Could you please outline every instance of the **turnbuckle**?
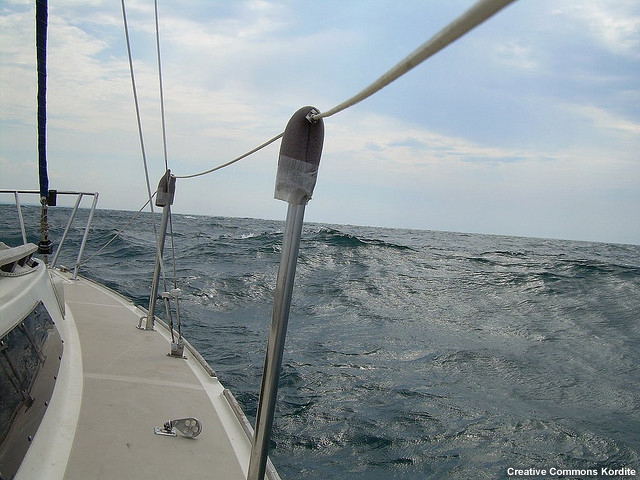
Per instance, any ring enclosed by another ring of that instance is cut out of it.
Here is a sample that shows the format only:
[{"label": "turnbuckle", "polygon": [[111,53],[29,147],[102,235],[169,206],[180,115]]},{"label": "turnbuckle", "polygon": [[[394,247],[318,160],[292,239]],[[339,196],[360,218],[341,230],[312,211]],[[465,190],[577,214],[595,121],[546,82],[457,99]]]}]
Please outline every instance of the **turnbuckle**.
[{"label": "turnbuckle", "polygon": [[[179,305],[179,296],[182,290],[175,288],[168,292],[163,292],[161,296],[164,301],[172,337],[171,348],[170,352],[166,355],[173,357],[182,358],[186,358],[184,355],[184,343],[181,332],[181,325]],[[175,302],[176,324],[178,335],[177,342],[174,337],[173,319],[171,309],[171,300],[172,298]]]}]

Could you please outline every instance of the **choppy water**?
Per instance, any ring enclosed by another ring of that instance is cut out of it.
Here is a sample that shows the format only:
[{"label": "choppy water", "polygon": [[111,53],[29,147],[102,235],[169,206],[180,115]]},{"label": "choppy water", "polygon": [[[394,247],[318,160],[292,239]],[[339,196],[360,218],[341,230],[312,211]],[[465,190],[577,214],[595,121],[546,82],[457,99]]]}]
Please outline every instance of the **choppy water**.
[{"label": "choppy water", "polygon": [[[508,467],[575,470],[561,478],[594,478],[582,470],[606,467],[640,469],[640,246],[330,225],[306,224],[303,234],[278,402],[271,456],[283,479],[481,479],[508,478]],[[201,352],[254,421],[278,266],[283,222],[176,215],[173,220],[178,284],[183,292],[181,311],[186,336]],[[83,274],[102,282],[146,305],[153,267],[153,236],[149,221],[131,227],[105,250],[82,267]],[[97,211],[86,255],[91,255],[131,218],[131,212]],[[13,207],[0,206],[0,238],[8,243],[21,243]],[[69,210],[52,210],[52,239],[59,239]],[[31,238],[37,239],[37,210],[26,208]],[[74,227],[69,250],[76,251],[82,232]],[[73,265],[69,255],[61,263]]]}]

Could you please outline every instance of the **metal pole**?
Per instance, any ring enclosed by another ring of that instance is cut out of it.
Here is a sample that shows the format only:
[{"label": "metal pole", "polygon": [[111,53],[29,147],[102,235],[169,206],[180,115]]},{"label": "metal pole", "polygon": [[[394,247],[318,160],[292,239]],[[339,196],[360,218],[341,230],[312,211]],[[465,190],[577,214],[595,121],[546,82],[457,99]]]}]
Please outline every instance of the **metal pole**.
[{"label": "metal pole", "polygon": [[142,317],[137,327],[138,329],[147,330],[153,330],[155,318],[154,314],[156,307],[160,273],[164,270],[162,262],[166,233],[167,227],[171,212],[170,207],[173,202],[175,193],[175,178],[172,174],[168,168],[160,181],[158,185],[155,205],[163,208],[163,213],[159,235],[157,239],[156,262],[155,261],[154,273],[147,317]]},{"label": "metal pole", "polygon": [[280,150],[275,192],[275,198],[289,203],[287,213],[270,330],[266,354],[247,480],[263,480],[267,464],[269,441],[272,429],[287,328],[304,216],[305,207],[312,195],[316,180],[321,154],[324,135],[323,122],[310,120],[310,116],[318,112],[312,107],[303,107],[292,116],[284,132]]},{"label": "metal pole", "polygon": [[14,194],[19,220],[23,240],[23,244],[27,244],[28,243],[26,233],[23,217],[20,203],[19,198],[19,192],[15,190]]},{"label": "metal pole", "polygon": [[90,228],[97,203],[99,194],[94,192],[94,197],[91,209],[89,215],[79,252],[72,279],[74,280],[77,279],[78,271],[81,261],[86,243],[89,233]]},{"label": "metal pole", "polygon": [[[164,248],[167,227],[170,214],[170,205],[165,205],[163,208],[163,213],[159,233],[156,257],[150,297],[149,303],[149,307],[146,319],[142,317],[138,328],[145,330],[154,330],[155,311],[157,300],[157,295],[159,284],[160,275],[163,268],[163,264],[162,260]],[[144,327],[141,323],[146,320]]]},{"label": "metal pole", "polygon": [[289,204],[288,208],[276,288],[269,339],[262,380],[260,400],[257,413],[256,424],[247,480],[258,480],[264,478],[269,443],[273,422],[280,373],[293,288],[304,215],[305,205]]},{"label": "metal pole", "polygon": [[76,214],[83,195],[82,193],[79,193],[77,197],[75,205],[70,216],[63,234],[55,253],[54,257],[51,264],[51,268],[55,267],[57,260],[69,230],[72,223]]}]

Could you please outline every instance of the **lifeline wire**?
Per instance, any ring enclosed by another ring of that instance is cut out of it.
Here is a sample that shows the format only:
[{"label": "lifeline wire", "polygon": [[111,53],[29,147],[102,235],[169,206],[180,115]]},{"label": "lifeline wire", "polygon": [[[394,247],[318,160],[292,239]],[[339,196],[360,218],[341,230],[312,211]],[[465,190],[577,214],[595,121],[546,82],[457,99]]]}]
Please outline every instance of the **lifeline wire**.
[{"label": "lifeline wire", "polygon": [[[83,265],[88,262],[92,259],[97,256],[108,246],[117,238],[123,233],[125,229],[129,227],[131,224],[139,215],[146,207],[149,204],[150,200],[147,200],[143,206],[136,212],[126,225],[113,235],[113,237],[95,253],[91,256],[83,260],[79,265]],[[153,197],[156,195],[157,191],[153,193]]]},{"label": "lifeline wire", "polygon": [[[310,121],[314,121],[331,116],[353,106],[376,93],[432,56],[449,45],[511,3],[516,0],[480,0],[462,15],[452,22],[370,85],[354,96],[325,112],[309,116]],[[245,158],[281,138],[283,132],[250,151],[226,163],[205,171],[196,174],[175,176],[177,178],[192,178],[208,174],[231,165]]]},{"label": "lifeline wire", "polygon": [[459,17],[448,25],[404,59],[359,93],[328,111],[311,116],[311,121],[331,116],[356,104],[374,94],[453,42],[515,0],[481,0]]}]

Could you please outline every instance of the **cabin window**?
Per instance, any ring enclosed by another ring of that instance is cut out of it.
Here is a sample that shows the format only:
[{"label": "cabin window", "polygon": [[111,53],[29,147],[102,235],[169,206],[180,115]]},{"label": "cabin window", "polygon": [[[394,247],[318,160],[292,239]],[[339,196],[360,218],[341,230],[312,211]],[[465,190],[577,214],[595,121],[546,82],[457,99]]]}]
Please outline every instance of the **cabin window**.
[{"label": "cabin window", "polygon": [[[12,464],[16,464],[14,431],[21,426],[15,424],[24,422],[24,417],[29,417],[43,408],[34,406],[33,390],[39,373],[42,369],[47,357],[53,355],[47,343],[53,332],[57,338],[56,343],[60,341],[52,319],[42,302],[39,302],[26,318],[0,339],[0,478],[11,478]],[[38,388],[39,396],[42,389]]]}]

